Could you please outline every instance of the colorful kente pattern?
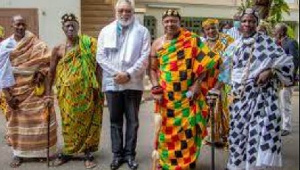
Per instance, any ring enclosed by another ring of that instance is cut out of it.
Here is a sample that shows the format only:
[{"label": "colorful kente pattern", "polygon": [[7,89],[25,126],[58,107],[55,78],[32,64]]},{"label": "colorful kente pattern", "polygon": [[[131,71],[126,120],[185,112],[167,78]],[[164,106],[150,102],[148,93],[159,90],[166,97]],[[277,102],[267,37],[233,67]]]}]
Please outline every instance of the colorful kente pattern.
[{"label": "colorful kente pattern", "polygon": [[84,35],[80,37],[79,45],[68,51],[65,55],[59,62],[57,66],[56,78],[57,96],[62,118],[62,129],[64,141],[63,153],[69,155],[88,151],[92,152],[97,151],[100,137],[100,131],[102,122],[103,94],[99,92],[101,88],[96,79],[96,57],[95,59],[97,41],[94,39]]},{"label": "colorful kente pattern", "polygon": [[[180,170],[189,169],[190,165],[195,162],[200,153],[200,151],[202,140],[206,135],[206,123],[208,115],[208,109],[205,101],[205,97],[208,90],[213,87],[217,80],[215,73],[218,73],[219,61],[220,57],[209,50],[207,46],[201,41],[199,36],[184,29],[181,29],[178,37],[163,45],[162,49],[158,51],[157,55],[159,63],[159,82],[164,90],[163,95],[163,99],[160,104],[156,103],[156,111],[160,113],[162,117],[162,125],[160,129],[158,143],[158,150],[160,158],[159,163],[163,170]],[[202,83],[201,94],[194,100],[187,98],[186,94],[189,88],[199,76],[208,71],[210,71],[212,76],[208,76]]]}]

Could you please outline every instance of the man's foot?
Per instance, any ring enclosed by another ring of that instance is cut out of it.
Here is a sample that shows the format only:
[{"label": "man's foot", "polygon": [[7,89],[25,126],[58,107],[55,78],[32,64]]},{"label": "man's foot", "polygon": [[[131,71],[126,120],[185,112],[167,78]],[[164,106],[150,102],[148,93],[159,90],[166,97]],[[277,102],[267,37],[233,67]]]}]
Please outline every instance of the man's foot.
[{"label": "man's foot", "polygon": [[129,158],[126,160],[128,167],[132,170],[136,170],[137,169],[139,164],[133,159],[135,158]]},{"label": "man's foot", "polygon": [[283,130],[281,136],[286,136],[290,134],[291,132],[287,130]]},{"label": "man's foot", "polygon": [[88,152],[86,153],[85,154],[85,159],[84,164],[86,168],[87,169],[91,169],[97,166],[97,164],[93,161],[94,159],[93,155],[89,152]]},{"label": "man's foot", "polygon": [[86,168],[87,169],[91,169],[96,167],[98,165],[93,161],[86,160],[85,159],[84,164]]},{"label": "man's foot", "polygon": [[10,164],[11,169],[12,168],[16,168],[20,166],[22,163],[22,158],[15,156],[14,155],[12,162]]},{"label": "man's foot", "polygon": [[70,160],[70,156],[65,155],[61,153],[62,154],[59,154],[57,158],[54,160],[53,165],[54,166],[60,166],[64,164]]},{"label": "man's foot", "polygon": [[122,158],[114,158],[111,164],[112,165],[110,165],[112,170],[117,170],[124,162]]}]

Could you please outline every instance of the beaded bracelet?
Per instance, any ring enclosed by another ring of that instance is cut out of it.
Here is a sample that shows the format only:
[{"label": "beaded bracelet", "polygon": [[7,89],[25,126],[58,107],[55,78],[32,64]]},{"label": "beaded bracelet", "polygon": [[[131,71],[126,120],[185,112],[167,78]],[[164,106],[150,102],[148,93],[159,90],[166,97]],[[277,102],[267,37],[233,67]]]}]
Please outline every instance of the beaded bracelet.
[{"label": "beaded bracelet", "polygon": [[162,87],[158,85],[159,86],[153,86],[151,89],[151,93],[155,95],[156,94],[162,94],[163,92],[163,88]]}]

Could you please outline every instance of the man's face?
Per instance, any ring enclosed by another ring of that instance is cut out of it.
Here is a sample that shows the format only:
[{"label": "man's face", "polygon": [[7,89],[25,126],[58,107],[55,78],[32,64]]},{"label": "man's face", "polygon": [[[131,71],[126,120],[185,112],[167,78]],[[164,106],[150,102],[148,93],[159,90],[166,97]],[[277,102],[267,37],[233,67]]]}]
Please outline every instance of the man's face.
[{"label": "man's face", "polygon": [[164,18],[162,22],[164,28],[165,34],[174,35],[178,33],[180,26],[180,21],[178,17],[170,16],[168,16]]},{"label": "man's face", "polygon": [[25,35],[25,33],[27,26],[24,18],[20,17],[16,17],[16,19],[15,17],[12,24],[13,32],[14,30],[14,35],[20,38],[23,38]]},{"label": "man's face", "polygon": [[253,15],[249,14],[245,14],[241,19],[241,30],[243,34],[244,37],[248,37],[249,36],[255,32],[256,32],[257,25],[257,21],[255,17]]},{"label": "man's face", "polygon": [[127,26],[131,24],[133,20],[133,12],[134,12],[132,8],[129,4],[125,3],[123,3],[119,5],[116,9],[116,17],[119,22],[122,26]]},{"label": "man's face", "polygon": [[78,36],[79,24],[75,21],[68,21],[64,23],[62,28],[64,32],[67,37],[67,38],[72,39]]},{"label": "man's face", "polygon": [[204,31],[205,35],[209,38],[214,39],[218,36],[218,30],[216,25],[215,24],[211,24],[209,25],[208,25],[204,27]]}]

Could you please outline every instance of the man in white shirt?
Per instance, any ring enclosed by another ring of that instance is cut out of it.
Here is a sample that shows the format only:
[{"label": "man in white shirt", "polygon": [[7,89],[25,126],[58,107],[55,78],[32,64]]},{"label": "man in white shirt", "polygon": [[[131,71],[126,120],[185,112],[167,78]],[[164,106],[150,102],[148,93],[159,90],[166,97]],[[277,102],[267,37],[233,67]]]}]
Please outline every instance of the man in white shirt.
[{"label": "man in white shirt", "polygon": [[[150,36],[149,31],[134,18],[134,3],[130,0],[118,0],[115,7],[116,11],[116,20],[105,27],[101,30],[98,40],[97,61],[103,70],[103,82],[102,91],[105,92],[110,114],[111,126],[111,134],[113,158],[111,165],[111,169],[117,169],[126,161],[130,169],[137,169],[138,165],[135,160],[137,137],[137,133],[139,125],[138,118],[139,106],[141,101],[143,88],[143,80],[145,71],[148,65],[148,57],[150,53]],[[126,120],[126,131],[125,144],[123,148],[123,119],[124,113]]]}]

